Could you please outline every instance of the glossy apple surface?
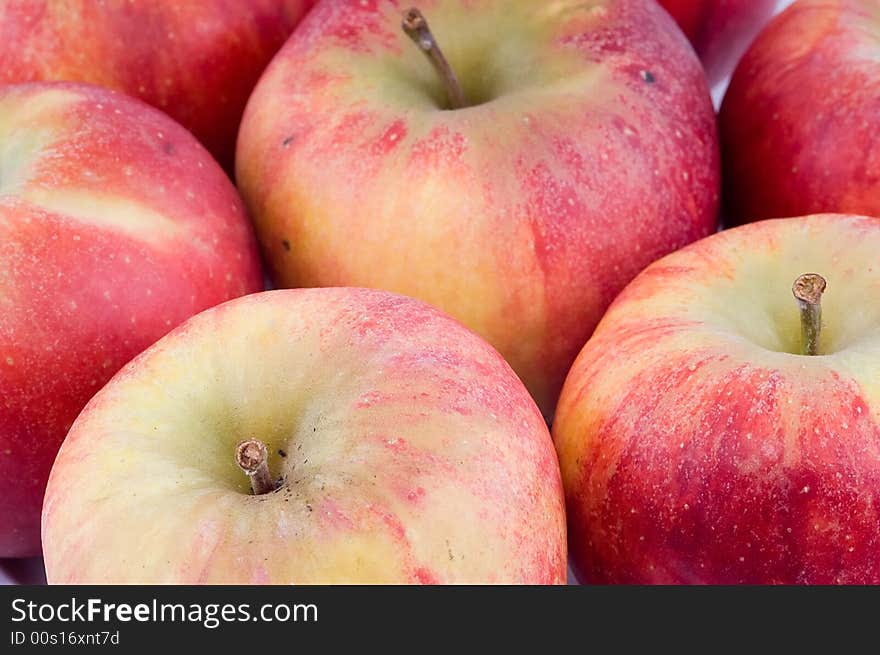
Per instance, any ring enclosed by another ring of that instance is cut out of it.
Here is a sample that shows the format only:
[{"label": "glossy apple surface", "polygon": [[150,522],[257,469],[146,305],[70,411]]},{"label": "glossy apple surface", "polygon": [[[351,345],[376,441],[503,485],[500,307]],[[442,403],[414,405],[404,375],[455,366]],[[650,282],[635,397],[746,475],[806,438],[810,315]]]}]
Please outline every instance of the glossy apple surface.
[{"label": "glossy apple surface", "polygon": [[770,18],[779,1],[775,0],[659,0],[660,4],[671,14],[689,39],[703,62],[709,82],[713,84],[725,78],[732,70],[753,39]]},{"label": "glossy apple surface", "polygon": [[449,111],[437,74],[401,29],[401,6],[387,0],[352,2],[329,0],[316,6],[266,71],[248,105],[239,138],[237,176],[276,283],[281,286],[360,286],[387,289],[429,301],[484,336],[510,361],[546,415],[551,416],[566,371],[613,297],[645,264],[715,230],[719,177],[714,114],[700,64],[671,19],[655,2],[646,0],[579,2],[438,0],[419,4],[463,86],[470,107]]},{"label": "glossy apple surface", "polygon": [[[571,553],[580,581],[607,583],[774,583],[849,584],[880,583],[880,302],[880,219],[840,215],[822,215],[762,222],[720,233],[650,265],[618,298],[578,358],[565,383],[553,431],[565,485]],[[817,356],[800,355],[799,312],[791,291],[794,279],[806,272],[823,274],[829,284],[822,302],[823,326]]]},{"label": "glossy apple surface", "polygon": [[314,0],[190,0],[179,2],[164,0],[67,0],[5,0],[0,5],[0,83],[63,80],[86,82],[121,90],[165,111],[195,134],[220,162],[231,172],[238,126],[247,98],[265,67]]},{"label": "glossy apple surface", "polygon": [[880,128],[880,6],[872,0],[799,0],[774,20],[749,49],[737,69],[723,103],[720,118],[725,164],[725,205],[732,224],[765,218],[823,212],[848,212],[880,216],[880,143],[875,136]]},{"label": "glossy apple surface", "polygon": [[226,175],[191,135],[160,112],[122,94],[84,85],[38,83],[0,88],[0,395],[0,556],[21,556],[39,553],[39,513],[48,473],[60,442],[84,404],[128,360],[189,316],[207,307],[263,287],[256,244],[241,202]]},{"label": "glossy apple surface", "polygon": [[[556,583],[565,581],[566,559],[564,512],[558,466],[550,437],[537,406],[507,364],[490,346],[447,316],[415,300],[360,288],[268,291],[226,304],[195,317],[131,363],[95,397],[74,425],[54,466],[43,511],[43,542],[49,583]],[[277,491],[255,496],[232,457],[238,441],[255,438],[267,444],[271,474],[283,481]]]}]

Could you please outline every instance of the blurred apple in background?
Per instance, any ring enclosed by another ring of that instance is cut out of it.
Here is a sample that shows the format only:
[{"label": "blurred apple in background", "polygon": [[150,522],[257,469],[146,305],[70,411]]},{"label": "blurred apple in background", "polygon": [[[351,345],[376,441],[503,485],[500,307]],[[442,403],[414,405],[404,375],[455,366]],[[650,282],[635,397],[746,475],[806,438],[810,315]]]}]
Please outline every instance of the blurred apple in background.
[{"label": "blurred apple in background", "polygon": [[424,17],[459,84],[464,107],[453,101],[456,93],[401,29],[401,5],[385,0],[365,3],[327,0],[315,7],[266,71],[248,105],[239,138],[237,175],[276,283],[281,286],[365,286],[392,290],[430,301],[485,337],[507,358],[549,417],[568,367],[617,292],[650,261],[716,230],[719,178],[715,118],[702,69],[679,29],[653,0],[558,1],[531,0],[472,2],[461,0],[424,1]]},{"label": "blurred apple in background", "polygon": [[880,143],[876,137],[880,126],[880,5],[874,0],[800,0],[772,21],[745,55],[735,73],[720,112],[725,168],[725,204],[730,221],[736,223],[764,218],[828,211],[880,215]]},{"label": "blurred apple in background", "polygon": [[690,40],[704,65],[709,83],[714,84],[728,76],[755,36],[772,15],[779,2],[775,0],[659,0],[660,4],[670,13]]},{"label": "blurred apple in background", "polygon": [[220,162],[231,172],[238,124],[248,97],[261,72],[314,0],[203,0],[183,2],[164,0],[64,0],[5,0],[0,5],[0,84],[40,80],[66,80],[86,82],[121,90],[165,111],[195,134]]},{"label": "blurred apple in background", "polygon": [[[131,363],[90,402],[67,437],[52,472],[43,512],[43,543],[49,583],[564,583],[566,571],[565,521],[558,462],[542,415],[513,371],[489,345],[440,312],[412,299],[364,289],[275,290],[231,302],[198,315]],[[241,441],[254,448],[252,471],[263,467],[265,479],[252,484],[235,463]]]},{"label": "blurred apple in background", "polygon": [[[868,301],[880,298],[880,219],[853,216],[822,215],[757,223],[720,233],[650,265],[617,299],[578,358],[565,383],[553,429],[565,485],[571,555],[580,581],[610,583],[880,583],[880,304]],[[794,281],[816,285],[798,287],[799,301],[792,296]],[[819,274],[828,282],[824,297],[818,277],[801,274]],[[807,304],[804,290],[816,292]]]},{"label": "blurred apple in background", "polygon": [[84,85],[57,82],[0,87],[0,390],[0,556],[25,556],[39,553],[39,514],[46,480],[59,443],[84,404],[128,360],[192,314],[223,301],[263,287],[256,244],[240,200],[224,172],[190,134],[162,113],[122,94]]}]

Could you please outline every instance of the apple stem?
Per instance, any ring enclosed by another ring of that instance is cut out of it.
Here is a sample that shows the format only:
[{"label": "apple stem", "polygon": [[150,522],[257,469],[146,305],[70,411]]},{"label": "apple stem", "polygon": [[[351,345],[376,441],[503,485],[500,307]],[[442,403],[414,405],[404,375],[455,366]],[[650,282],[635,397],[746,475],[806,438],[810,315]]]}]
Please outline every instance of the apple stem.
[{"label": "apple stem", "polygon": [[827,282],[821,275],[809,273],[799,276],[795,281],[793,287],[793,293],[799,307],[801,319],[802,345],[802,354],[814,356],[819,354],[819,339],[821,328],[821,302],[822,296],[827,286]]},{"label": "apple stem", "polygon": [[445,85],[449,103],[451,109],[460,109],[467,106],[462,88],[453,70],[445,57],[428,25],[427,21],[418,8],[411,8],[403,14],[402,29],[428,58]]},{"label": "apple stem", "polygon": [[249,478],[254,495],[262,495],[275,490],[276,486],[270,475],[268,467],[268,449],[264,443],[255,439],[240,442],[236,448],[236,463]]}]

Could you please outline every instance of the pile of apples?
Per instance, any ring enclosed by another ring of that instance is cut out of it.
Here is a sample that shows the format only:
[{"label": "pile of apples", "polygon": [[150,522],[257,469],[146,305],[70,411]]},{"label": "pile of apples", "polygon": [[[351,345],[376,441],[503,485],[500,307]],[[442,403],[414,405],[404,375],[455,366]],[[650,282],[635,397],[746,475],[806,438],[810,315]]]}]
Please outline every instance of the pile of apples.
[{"label": "pile of apples", "polygon": [[[393,0],[207,0],[203,2],[10,0],[0,7],[0,557],[44,556],[49,583],[563,583],[569,560],[582,583],[880,583],[880,139],[880,4],[875,0],[798,0],[771,21],[774,0],[421,0],[415,9]],[[717,117],[708,89],[740,60]]]}]

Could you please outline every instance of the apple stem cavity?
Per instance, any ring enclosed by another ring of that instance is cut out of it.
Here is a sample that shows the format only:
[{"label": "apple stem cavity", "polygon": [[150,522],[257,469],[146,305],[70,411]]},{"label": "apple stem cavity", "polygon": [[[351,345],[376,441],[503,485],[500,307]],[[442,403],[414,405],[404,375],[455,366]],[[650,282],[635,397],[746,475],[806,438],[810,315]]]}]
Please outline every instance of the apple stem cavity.
[{"label": "apple stem cavity", "polygon": [[427,57],[440,77],[445,87],[451,109],[460,109],[467,106],[462,87],[452,68],[445,57],[420,10],[412,8],[403,13],[402,29]]},{"label": "apple stem cavity", "polygon": [[268,449],[264,443],[255,439],[240,442],[235,450],[236,463],[250,479],[253,495],[261,495],[269,493],[277,488],[269,472],[268,465]]},{"label": "apple stem cavity", "polygon": [[799,276],[795,281],[793,287],[793,293],[800,311],[802,339],[802,354],[812,356],[819,355],[819,338],[821,330],[821,300],[827,286],[826,280],[820,275],[811,273]]}]

